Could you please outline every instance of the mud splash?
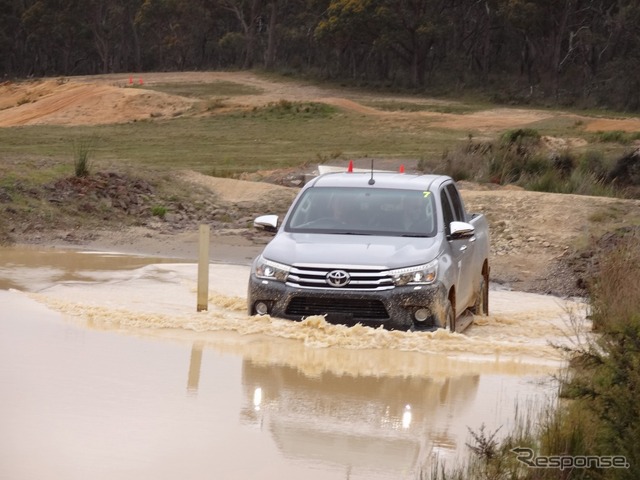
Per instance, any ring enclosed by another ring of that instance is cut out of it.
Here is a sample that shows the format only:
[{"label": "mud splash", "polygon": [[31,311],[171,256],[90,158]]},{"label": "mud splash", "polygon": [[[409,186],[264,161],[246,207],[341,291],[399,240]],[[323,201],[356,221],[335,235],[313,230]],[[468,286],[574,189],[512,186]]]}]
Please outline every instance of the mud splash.
[{"label": "mud splash", "polygon": [[[576,335],[584,334],[589,327],[584,320],[583,306],[579,303],[538,295],[504,291],[492,291],[492,303],[495,314],[476,318],[475,324],[463,334],[439,330],[432,332],[402,332],[359,326],[349,327],[326,323],[322,317],[310,317],[299,323],[262,316],[248,317],[245,312],[245,298],[230,294],[245,286],[249,267],[222,265],[211,266],[211,278],[233,278],[233,287],[222,280],[211,288],[209,311],[196,313],[192,305],[195,294],[195,265],[150,265],[136,270],[121,278],[111,276],[109,281],[69,282],[52,287],[31,296],[49,307],[93,328],[159,336],[197,340],[211,332],[233,332],[242,336],[258,335],[300,341],[305,347],[380,350],[391,350],[490,360],[504,359],[535,363],[562,362],[562,353],[553,345],[571,343]],[[82,303],[74,300],[83,297],[88,299]]]}]

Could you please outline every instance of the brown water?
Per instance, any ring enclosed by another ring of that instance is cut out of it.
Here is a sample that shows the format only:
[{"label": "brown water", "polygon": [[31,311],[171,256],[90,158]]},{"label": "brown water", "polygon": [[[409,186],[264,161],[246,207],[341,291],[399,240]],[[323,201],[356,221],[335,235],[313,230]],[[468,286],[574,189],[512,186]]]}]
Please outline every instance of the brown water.
[{"label": "brown water", "polygon": [[211,264],[210,311],[196,313],[196,266],[108,254],[0,250],[0,378],[0,479],[170,479],[393,478],[417,478],[437,460],[451,462],[466,455],[469,427],[507,430],[514,422],[516,403],[521,411],[540,404],[555,392],[548,376],[562,366],[562,359],[548,341],[567,342],[572,334],[565,305],[555,298],[504,291],[491,291],[492,313],[462,335],[445,332],[409,333],[328,325],[319,316],[299,323],[267,318],[248,318],[244,312],[247,266]]}]

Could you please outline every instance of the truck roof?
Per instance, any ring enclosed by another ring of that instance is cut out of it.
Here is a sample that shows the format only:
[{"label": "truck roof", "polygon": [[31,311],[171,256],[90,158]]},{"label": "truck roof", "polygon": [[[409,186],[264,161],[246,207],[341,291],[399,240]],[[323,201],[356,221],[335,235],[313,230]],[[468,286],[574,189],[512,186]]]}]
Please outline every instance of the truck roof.
[{"label": "truck roof", "polygon": [[[375,172],[374,170],[373,175],[375,182],[371,187],[376,188],[405,189],[412,190],[429,190],[434,181],[438,184],[451,179],[448,176],[440,175],[411,174],[390,172]],[[372,176],[372,172],[338,172],[323,174],[310,182],[312,187],[367,187]]]}]

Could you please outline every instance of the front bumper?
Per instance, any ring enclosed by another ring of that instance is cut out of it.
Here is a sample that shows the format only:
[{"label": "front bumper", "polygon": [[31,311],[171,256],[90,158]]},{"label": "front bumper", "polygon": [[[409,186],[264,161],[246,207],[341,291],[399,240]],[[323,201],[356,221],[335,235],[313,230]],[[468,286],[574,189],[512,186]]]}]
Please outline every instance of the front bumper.
[{"label": "front bumper", "polygon": [[[341,289],[293,287],[281,282],[258,278],[252,273],[249,280],[248,293],[248,315],[256,315],[256,303],[263,302],[267,307],[269,316],[299,321],[312,315],[324,315],[326,320],[331,323],[350,325],[360,324],[376,328],[382,326],[388,329],[411,330],[409,329],[432,330],[441,325],[447,299],[446,290],[443,285],[437,282],[429,285],[410,285],[379,291],[369,291]],[[424,321],[417,321],[414,314],[421,309]]]}]

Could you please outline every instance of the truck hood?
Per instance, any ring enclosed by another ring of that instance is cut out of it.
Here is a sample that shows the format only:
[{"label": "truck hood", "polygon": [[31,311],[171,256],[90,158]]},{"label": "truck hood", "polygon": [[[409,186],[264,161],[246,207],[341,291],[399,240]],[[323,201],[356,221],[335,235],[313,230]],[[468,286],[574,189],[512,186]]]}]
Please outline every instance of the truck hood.
[{"label": "truck hood", "polygon": [[424,264],[437,257],[439,250],[439,243],[435,237],[400,237],[333,234],[308,234],[280,232],[275,237],[264,249],[263,256],[267,259],[287,265],[316,264],[337,265],[368,266],[392,269]]}]

